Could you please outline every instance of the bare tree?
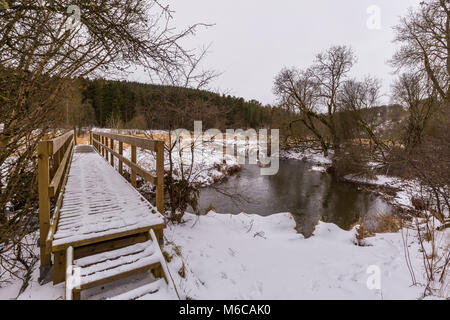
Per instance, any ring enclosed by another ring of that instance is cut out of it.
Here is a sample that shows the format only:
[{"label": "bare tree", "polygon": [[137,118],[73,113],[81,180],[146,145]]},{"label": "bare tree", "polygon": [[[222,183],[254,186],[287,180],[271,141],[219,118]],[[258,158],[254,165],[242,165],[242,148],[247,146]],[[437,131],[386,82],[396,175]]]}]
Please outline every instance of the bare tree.
[{"label": "bare tree", "polygon": [[398,69],[405,68],[424,79],[429,79],[440,97],[443,101],[447,101],[447,109],[450,104],[449,76],[450,71],[450,4],[447,0],[422,1],[418,10],[410,10],[406,17],[401,18],[400,23],[394,29],[396,33],[395,41],[402,45],[391,60],[392,65]]},{"label": "bare tree", "polygon": [[[199,186],[197,182],[197,177],[204,172],[212,168],[196,166],[196,150],[203,147],[202,137],[190,139],[177,130],[177,126],[189,124],[186,129],[193,128],[194,121],[204,119],[212,119],[224,116],[223,112],[214,104],[210,101],[190,92],[189,89],[199,90],[207,88],[211,81],[220,75],[215,70],[202,70],[202,63],[207,53],[208,48],[204,48],[186,60],[184,64],[176,66],[164,65],[163,69],[156,72],[152,70],[151,77],[163,85],[158,89],[165,108],[158,115],[158,119],[165,118],[165,124],[168,129],[167,139],[164,144],[167,163],[165,174],[165,189],[168,208],[166,214],[172,222],[181,222],[184,214],[189,205],[195,211],[197,211],[199,192]],[[147,121],[154,126],[152,112],[146,113]],[[146,134],[150,139],[158,138],[151,132]]]},{"label": "bare tree", "polygon": [[393,86],[393,98],[405,108],[408,112],[408,117],[406,121],[406,126],[404,130],[403,142],[407,149],[413,148],[421,143],[423,138],[424,132],[428,125],[433,114],[437,112],[438,98],[435,92],[436,92],[426,79],[422,79],[420,74],[405,73],[400,76]]},{"label": "bare tree", "polygon": [[[170,27],[172,13],[168,6],[163,6],[157,0],[103,0],[101,5],[91,1],[72,1],[69,7],[66,1],[54,0],[48,1],[29,0],[25,1],[5,0],[0,3],[0,122],[0,260],[8,259],[2,255],[20,244],[27,233],[36,227],[36,199],[37,195],[36,180],[36,147],[40,139],[52,134],[54,128],[65,120],[60,108],[62,95],[80,77],[123,75],[128,66],[137,65],[156,72],[169,66],[177,68],[191,59],[191,53],[180,46],[180,40],[193,34],[199,25],[194,25],[178,33]],[[21,256],[16,261],[28,264]],[[30,270],[27,264],[24,269]]]},{"label": "bare tree", "polygon": [[[305,70],[289,69],[284,69],[276,76],[274,86],[274,93],[279,97],[281,105],[291,111],[295,112],[299,115],[293,119],[290,125],[296,122],[301,122],[307,127],[313,136],[315,141],[319,143],[325,155],[328,155],[329,149],[339,150],[340,140],[337,130],[337,126],[336,113],[339,108],[338,102],[340,92],[348,74],[356,60],[351,48],[344,46],[334,46],[326,51],[317,55],[313,66]],[[323,127],[321,130],[319,126]]]},{"label": "bare tree", "polygon": [[345,82],[338,98],[339,100],[339,104],[343,111],[348,111],[355,122],[357,127],[365,134],[369,137],[370,141],[375,143],[376,149],[383,154],[387,144],[376,134],[376,127],[377,123],[374,120],[370,109],[377,104],[380,94],[380,81],[369,76],[363,80],[359,81],[352,79]]}]

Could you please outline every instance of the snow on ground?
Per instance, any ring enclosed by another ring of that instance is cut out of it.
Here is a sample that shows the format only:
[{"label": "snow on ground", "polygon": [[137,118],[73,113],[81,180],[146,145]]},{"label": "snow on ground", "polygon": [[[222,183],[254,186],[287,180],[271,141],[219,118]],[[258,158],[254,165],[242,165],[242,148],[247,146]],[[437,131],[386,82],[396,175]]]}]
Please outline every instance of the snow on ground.
[{"label": "snow on ground", "polygon": [[280,156],[282,159],[305,160],[313,163],[319,166],[324,166],[332,164],[332,153],[327,157],[324,156],[322,152],[314,151],[308,149],[302,150],[298,149],[287,149],[289,150],[284,150],[280,152]]},{"label": "snow on ground", "polygon": [[346,181],[375,186],[390,187],[388,188],[397,189],[396,194],[392,201],[392,203],[401,207],[408,208],[412,208],[411,200],[414,196],[420,198],[420,193],[421,189],[419,181],[415,180],[407,180],[396,177],[389,176],[383,175],[376,175],[373,179],[357,176],[352,175],[348,175],[344,177]]},{"label": "snow on ground", "polygon": [[[191,175],[189,180],[200,186],[208,186],[219,180],[228,174],[229,170],[239,166],[237,159],[231,155],[226,155],[222,157],[222,154],[218,153],[215,146],[210,143],[195,143],[194,154],[193,152],[194,161]],[[182,149],[181,154],[179,148],[175,147],[172,152],[173,163],[174,163],[175,176],[181,177],[181,163],[185,171],[189,170],[192,160],[192,155],[188,147]],[[137,153],[137,162],[139,166],[153,173],[156,171],[156,163],[155,154],[151,151],[139,149]],[[166,149],[164,158],[165,160],[165,171],[169,170],[170,165],[168,152]],[[131,148],[124,149],[124,156],[129,159],[131,158]],[[185,177],[189,176],[185,173]]]},{"label": "snow on ground", "polygon": [[[184,225],[169,225],[165,232],[165,244],[163,248],[171,257],[169,267],[171,275],[182,298],[203,299],[420,299],[424,290],[421,285],[411,286],[411,279],[405,262],[403,245],[401,233],[389,234],[378,234],[374,237],[366,239],[368,246],[361,247],[354,245],[355,230],[345,231],[333,224],[319,222],[311,238],[306,239],[295,231],[295,221],[289,213],[281,213],[265,217],[245,214],[234,215],[226,214],[219,214],[212,212],[200,217],[186,213]],[[64,283],[53,286],[51,282],[42,286],[37,283],[38,269],[36,267],[28,287],[17,299],[63,299]],[[90,293],[86,298],[96,299],[110,296],[137,286],[145,279],[149,280],[151,275],[145,274],[138,277],[129,278]],[[412,242],[409,246],[412,265],[417,279],[423,282],[423,263],[417,242]],[[21,283],[16,280],[0,289],[0,299],[16,299]],[[367,282],[372,283],[378,269],[380,273],[380,289],[369,289]],[[184,262],[184,279],[179,273]],[[448,292],[443,292],[441,297],[448,297]],[[450,237],[448,229],[445,236]]]},{"label": "snow on ground", "polygon": [[322,166],[319,166],[313,165],[310,170],[310,171],[325,172],[326,172],[326,168]]},{"label": "snow on ground", "polygon": [[[370,246],[361,247],[354,245],[355,230],[345,231],[333,224],[320,222],[317,226],[313,237],[306,239],[295,231],[295,221],[289,213],[281,213],[265,217],[243,214],[233,215],[210,213],[199,218],[190,214],[185,217],[187,221],[184,225],[169,226],[165,233],[167,241],[165,250],[173,256],[170,266],[177,288],[187,296],[194,299],[419,299],[424,289],[420,286],[411,287],[411,279],[405,262],[402,238],[401,233],[389,234],[380,234],[366,241]],[[417,243],[412,243],[409,248],[416,277],[422,279],[422,260]],[[367,282],[371,274],[367,273],[371,266],[376,266],[381,271],[381,290],[368,289]],[[181,278],[177,272],[185,264],[185,279]],[[182,258],[176,255],[176,251],[181,252]]]}]

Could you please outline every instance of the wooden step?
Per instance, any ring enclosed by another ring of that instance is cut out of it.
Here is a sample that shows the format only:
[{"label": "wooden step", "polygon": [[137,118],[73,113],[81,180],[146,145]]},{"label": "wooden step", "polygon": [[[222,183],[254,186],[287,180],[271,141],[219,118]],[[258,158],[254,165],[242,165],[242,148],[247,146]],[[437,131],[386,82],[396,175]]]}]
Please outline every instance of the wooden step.
[{"label": "wooden step", "polygon": [[66,290],[66,299],[79,299],[81,291],[139,273],[151,270],[157,270],[161,274],[161,253],[158,244],[153,241],[146,241],[146,242],[135,244],[119,249],[89,256],[73,261],[73,250],[71,246],[67,251],[67,261]]},{"label": "wooden step", "polygon": [[137,288],[114,297],[113,297],[108,300],[161,300],[176,299],[176,296],[173,295],[173,292],[170,291],[168,285],[164,279],[159,279],[151,283]]}]

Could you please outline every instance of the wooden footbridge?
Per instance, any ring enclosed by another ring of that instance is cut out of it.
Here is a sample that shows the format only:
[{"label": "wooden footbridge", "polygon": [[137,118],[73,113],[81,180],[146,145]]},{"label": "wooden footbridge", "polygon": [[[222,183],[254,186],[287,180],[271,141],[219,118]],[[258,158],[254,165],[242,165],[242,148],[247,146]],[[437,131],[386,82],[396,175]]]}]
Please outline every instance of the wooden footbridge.
[{"label": "wooden footbridge", "polygon": [[[106,132],[95,131],[89,133],[89,145],[77,145],[76,135],[74,130],[51,140],[41,141],[38,146],[40,246],[41,270],[53,270],[53,284],[66,281],[66,299],[81,299],[81,291],[140,273],[151,271],[155,280],[146,285],[120,295],[116,299],[160,299],[177,298],[176,291],[160,248],[165,225],[163,188],[164,166],[164,142]],[[156,176],[137,165],[137,148],[150,150],[156,152]],[[137,175],[156,185],[156,207],[149,202],[135,189]],[[123,176],[124,164],[130,168],[131,184]],[[131,148],[131,160],[123,156],[124,144]]]}]

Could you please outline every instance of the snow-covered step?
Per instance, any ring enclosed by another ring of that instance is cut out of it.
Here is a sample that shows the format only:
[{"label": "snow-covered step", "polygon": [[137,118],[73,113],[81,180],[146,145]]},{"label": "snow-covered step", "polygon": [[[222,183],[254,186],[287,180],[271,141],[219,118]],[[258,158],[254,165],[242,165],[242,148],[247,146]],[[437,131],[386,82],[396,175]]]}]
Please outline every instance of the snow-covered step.
[{"label": "snow-covered step", "polygon": [[163,279],[159,279],[151,283],[137,288],[114,297],[110,298],[110,300],[128,300],[145,299],[164,300],[174,298],[169,295],[166,281]]},{"label": "snow-covered step", "polygon": [[69,285],[66,281],[66,286],[71,285],[74,287],[72,291],[73,294],[69,294],[68,299],[74,298],[79,299],[81,290],[87,289],[139,273],[150,270],[162,270],[161,263],[161,257],[159,245],[153,241],[147,241],[145,242],[132,245],[123,248],[89,256],[73,261],[69,268],[70,260],[69,256],[74,254],[68,251],[68,270],[72,272],[72,278]]}]

